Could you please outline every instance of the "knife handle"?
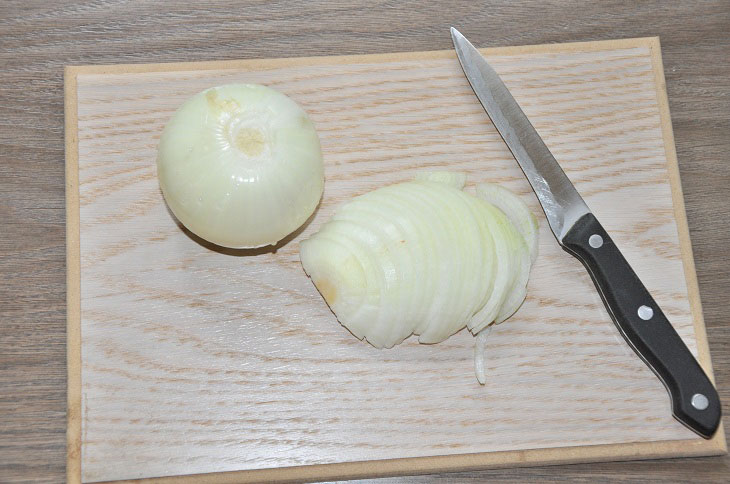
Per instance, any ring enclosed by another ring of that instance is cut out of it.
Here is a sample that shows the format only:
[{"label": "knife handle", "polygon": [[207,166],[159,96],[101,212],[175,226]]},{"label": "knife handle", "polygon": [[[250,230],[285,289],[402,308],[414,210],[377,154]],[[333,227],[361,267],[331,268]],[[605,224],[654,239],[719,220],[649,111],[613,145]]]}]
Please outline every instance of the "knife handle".
[{"label": "knife handle", "polygon": [[588,270],[614,322],[628,343],[662,381],[669,392],[674,417],[704,438],[710,438],[718,428],[721,415],[721,407],[718,394],[714,386],[617,247],[593,214],[589,213],[580,218],[562,239],[563,248],[580,260]]}]

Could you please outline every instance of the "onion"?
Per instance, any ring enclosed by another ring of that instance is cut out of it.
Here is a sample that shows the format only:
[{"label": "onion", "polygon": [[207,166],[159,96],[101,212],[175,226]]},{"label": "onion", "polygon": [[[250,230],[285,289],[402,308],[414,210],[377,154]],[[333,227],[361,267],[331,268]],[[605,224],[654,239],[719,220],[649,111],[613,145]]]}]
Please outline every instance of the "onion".
[{"label": "onion", "polygon": [[505,188],[495,184],[485,183],[477,185],[476,190],[477,196],[497,207],[504,212],[520,233],[527,244],[529,249],[531,261],[533,264],[537,256],[538,248],[538,225],[537,220],[523,200],[522,200]]},{"label": "onion", "polygon": [[475,342],[474,362],[475,366],[475,374],[478,382],[483,386],[486,382],[486,340],[493,326],[489,326],[476,335]]},{"label": "onion", "polygon": [[232,84],[207,89],[187,100],[172,117],[163,131],[158,149],[157,168],[160,185],[167,204],[178,220],[194,234],[218,245],[236,248],[252,248],[276,243],[301,226],[314,211],[322,195],[324,181],[322,156],[318,137],[313,124],[300,106],[287,96],[264,86],[252,84]]},{"label": "onion", "polygon": [[438,343],[465,327],[480,337],[474,353],[479,382],[485,381],[483,350],[489,326],[504,321],[517,310],[525,298],[530,269],[537,254],[537,221],[524,202],[506,189],[490,184],[479,185],[476,197],[461,190],[465,186],[466,176],[459,173],[438,172],[419,174],[413,181],[387,186],[360,196],[339,207],[331,218],[312,236],[300,244],[300,258],[304,269],[341,323],[359,339],[364,339],[377,348],[390,348],[413,334],[418,335],[420,343]]}]

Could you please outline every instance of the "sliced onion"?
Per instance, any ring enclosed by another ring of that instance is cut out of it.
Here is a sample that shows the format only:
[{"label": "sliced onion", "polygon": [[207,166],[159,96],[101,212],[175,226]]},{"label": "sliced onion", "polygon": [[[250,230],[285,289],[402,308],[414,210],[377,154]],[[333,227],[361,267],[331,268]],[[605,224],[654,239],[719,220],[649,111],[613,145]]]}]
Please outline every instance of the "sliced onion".
[{"label": "sliced onion", "polygon": [[478,382],[483,386],[486,382],[486,346],[487,338],[492,329],[492,326],[488,326],[481,331],[476,335],[474,348],[475,353],[474,358],[475,374]]},{"label": "sliced onion", "polygon": [[[341,323],[359,337],[379,348],[394,346],[412,334],[418,335],[421,343],[438,343],[466,326],[472,333],[481,335],[478,341],[482,345],[491,324],[502,322],[518,309],[525,297],[532,257],[526,237],[536,237],[536,230],[530,231],[532,214],[500,191],[487,187],[479,192],[498,199],[505,211],[486,201],[463,192],[464,175],[438,172],[419,175],[414,181],[384,187],[356,198],[337,209],[331,220],[324,224],[317,233],[302,243],[301,262]],[[477,346],[477,376],[483,381],[482,353]]]},{"label": "sliced onion", "polygon": [[527,284],[529,277],[531,266],[530,255],[522,239],[518,239],[517,243],[525,248],[516,249],[516,267],[512,284],[505,297],[497,314],[494,319],[494,323],[498,324],[504,321],[517,311],[525,299],[527,291]]},{"label": "sliced onion", "polygon": [[[394,272],[392,268],[393,263],[392,259],[383,257],[379,250],[377,237],[361,225],[339,220],[332,220],[326,228],[330,236],[350,244],[351,249],[356,253],[369,277],[366,288],[367,299],[375,305],[375,311],[367,307],[370,318],[361,322],[364,337],[374,346],[380,348],[387,346],[383,332],[376,329],[383,326],[385,320],[389,318],[388,291],[392,289]],[[334,303],[330,303],[331,308],[340,301],[338,297],[339,291],[336,285],[336,279],[325,279],[325,287],[334,287]],[[334,270],[338,270],[335,266]]]},{"label": "sliced onion", "polygon": [[460,244],[459,234],[460,226],[458,217],[459,211],[452,206],[459,200],[454,194],[456,190],[444,184],[435,183],[413,182],[401,188],[410,192],[416,204],[421,207],[435,223],[428,223],[433,239],[441,245],[436,249],[442,256],[437,258],[430,254],[424,254],[424,257],[432,257],[438,268],[438,273],[449,272],[450,278],[438,278],[439,287],[430,299],[424,302],[430,306],[423,329],[418,333],[420,343],[438,343],[452,334],[448,332],[450,327],[454,325],[454,319],[458,317],[457,313],[461,308],[460,299],[463,295],[460,285],[452,283],[463,279],[463,275],[467,268],[463,262],[465,253],[464,244]]},{"label": "sliced onion", "polygon": [[385,283],[385,290],[382,295],[381,313],[374,330],[368,333],[368,341],[376,347],[391,347],[411,335],[412,329],[406,329],[405,319],[408,315],[406,311],[407,307],[403,302],[405,296],[400,292],[413,283],[413,270],[405,270],[405,267],[412,267],[415,262],[411,253],[400,248],[399,242],[403,237],[401,228],[383,209],[380,203],[365,203],[351,203],[334,215],[332,220],[346,221],[360,226],[372,235],[373,239],[367,239],[370,250],[379,255]]},{"label": "sliced onion", "polygon": [[538,224],[536,218],[523,200],[507,189],[498,185],[490,183],[483,183],[476,186],[476,190],[477,196],[500,209],[509,219],[522,236],[529,249],[532,264],[536,260],[538,253]]},{"label": "sliced onion", "polygon": [[412,333],[419,334],[425,330],[429,322],[430,305],[423,303],[421,294],[433,294],[441,280],[430,276],[438,269],[438,261],[431,257],[425,257],[424,254],[432,254],[438,251],[437,242],[427,218],[419,203],[413,203],[414,199],[403,190],[401,185],[392,185],[378,190],[387,195],[388,202],[386,202],[392,213],[400,213],[403,219],[411,224],[406,232],[406,236],[404,244],[414,255],[418,267],[412,267],[416,281],[410,292],[409,312],[412,316],[411,322],[416,326]]},{"label": "sliced onion", "polygon": [[[344,241],[332,238],[323,232],[320,236],[320,247],[326,250],[327,257],[321,258],[324,251],[316,252],[312,257],[319,257],[313,271],[310,275],[313,280],[320,281],[318,286],[322,295],[335,311],[341,313],[348,312],[347,319],[352,321],[356,314],[363,306],[366,299],[365,288],[368,287],[365,270],[362,263]],[[303,244],[301,250],[304,254],[308,249],[309,245]],[[335,284],[327,285],[324,281],[335,280]],[[358,334],[363,331],[353,331]],[[332,266],[337,267],[336,271]]]},{"label": "sliced onion", "polygon": [[504,214],[494,207],[482,201],[482,207],[485,212],[485,219],[490,228],[495,246],[495,261],[496,267],[492,291],[489,298],[482,308],[474,315],[469,323],[469,328],[475,335],[494,321],[507,295],[513,284],[515,275],[516,253],[514,246],[520,242],[515,230]]},{"label": "sliced onion", "polygon": [[477,196],[499,208],[508,218],[519,232],[529,251],[529,260],[525,260],[524,253],[519,256],[519,269],[512,287],[495,319],[495,325],[505,320],[518,310],[525,298],[527,290],[527,284],[532,263],[536,260],[538,253],[538,226],[537,219],[527,206],[524,201],[505,188],[495,184],[485,183],[478,185],[476,189]]}]

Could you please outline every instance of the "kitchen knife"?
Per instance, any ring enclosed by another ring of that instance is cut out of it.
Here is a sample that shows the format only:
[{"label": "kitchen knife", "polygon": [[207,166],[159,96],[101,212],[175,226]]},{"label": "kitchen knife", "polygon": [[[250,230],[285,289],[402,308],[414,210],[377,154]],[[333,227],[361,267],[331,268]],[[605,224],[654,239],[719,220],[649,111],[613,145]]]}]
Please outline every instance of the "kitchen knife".
[{"label": "kitchen knife", "polygon": [[689,428],[705,438],[710,438],[719,426],[721,407],[716,389],[603,227],[599,223],[497,74],[475,47],[457,30],[452,27],[451,32],[456,52],[464,72],[476,95],[529,181],[545,213],[549,225],[562,248],[580,260],[589,272],[608,311],[625,340],[663,382],[669,393],[674,417]]}]

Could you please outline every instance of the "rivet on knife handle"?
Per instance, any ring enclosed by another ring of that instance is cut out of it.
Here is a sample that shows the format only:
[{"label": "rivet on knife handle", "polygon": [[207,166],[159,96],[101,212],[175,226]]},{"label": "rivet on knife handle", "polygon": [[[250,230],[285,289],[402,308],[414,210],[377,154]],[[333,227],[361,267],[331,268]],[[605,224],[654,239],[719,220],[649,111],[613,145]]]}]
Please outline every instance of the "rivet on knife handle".
[{"label": "rivet on knife handle", "polygon": [[589,213],[578,220],[562,239],[564,249],[578,258],[588,270],[614,322],[626,340],[663,382],[671,397],[673,414],[675,418],[705,438],[711,437],[719,425],[721,410],[719,398],[713,385],[619,250],[593,214]]}]

